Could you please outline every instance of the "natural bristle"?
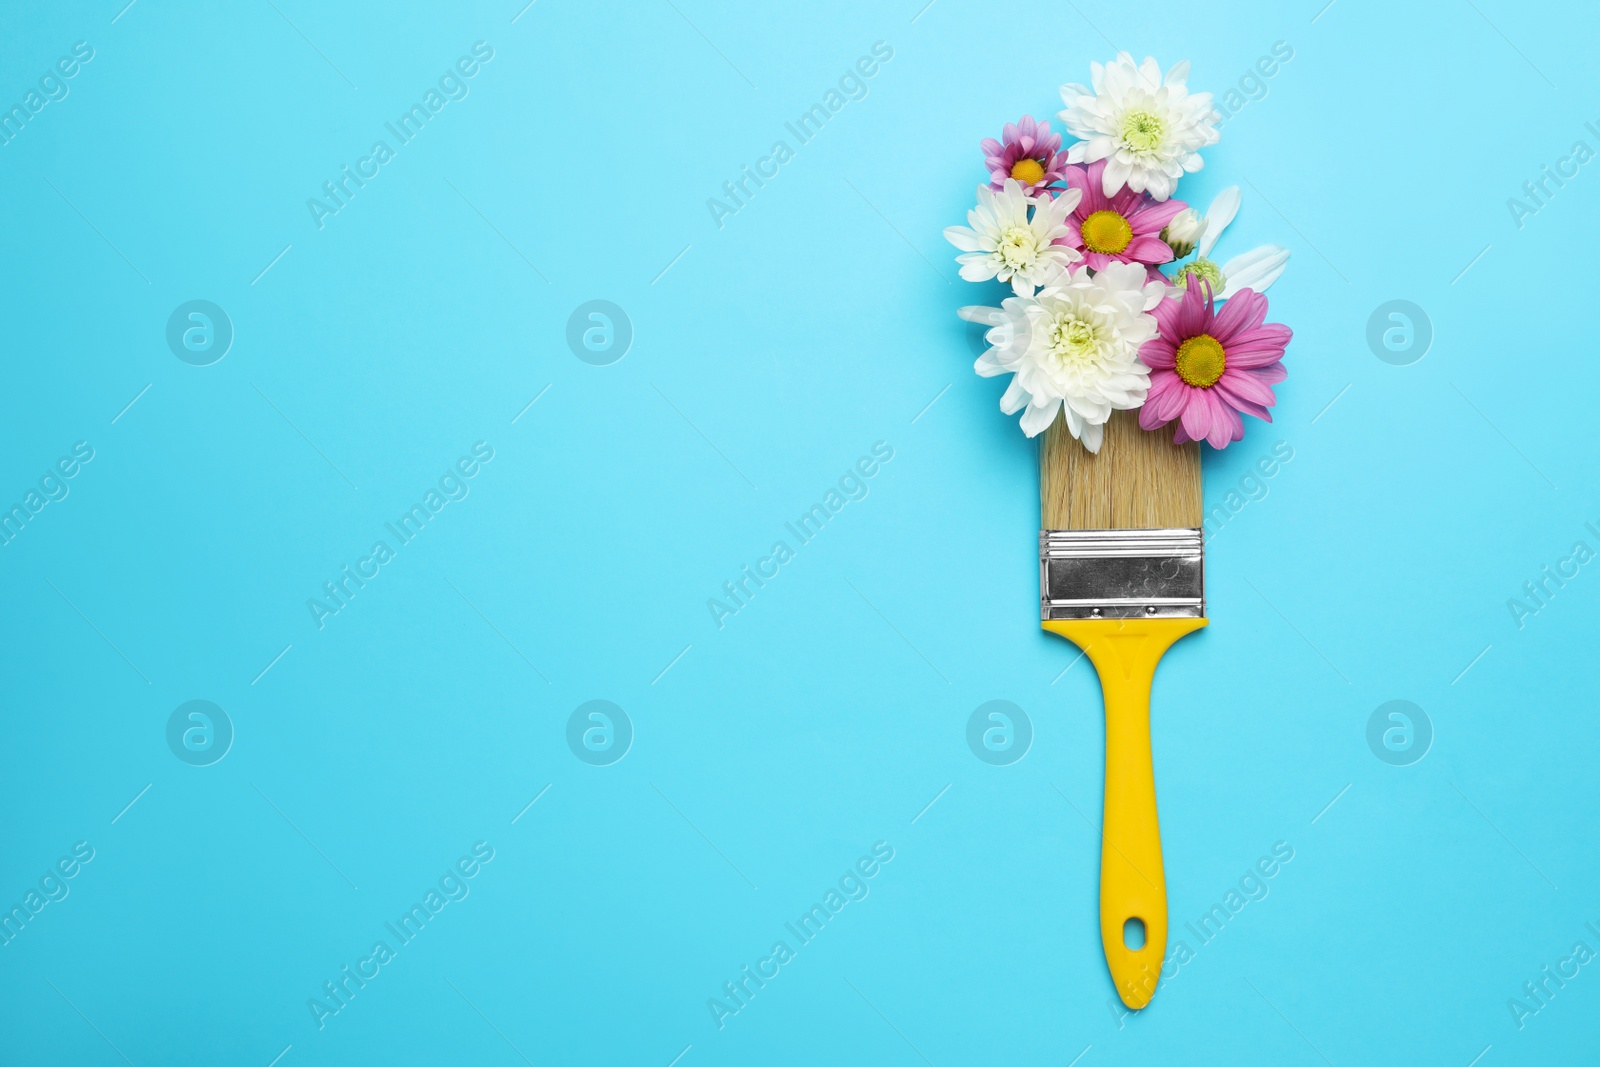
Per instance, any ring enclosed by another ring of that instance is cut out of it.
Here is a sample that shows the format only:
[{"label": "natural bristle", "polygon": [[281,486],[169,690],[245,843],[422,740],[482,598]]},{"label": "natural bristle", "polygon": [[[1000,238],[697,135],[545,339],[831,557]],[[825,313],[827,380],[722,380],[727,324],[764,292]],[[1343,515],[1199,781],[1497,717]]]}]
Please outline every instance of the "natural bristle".
[{"label": "natural bristle", "polygon": [[1150,432],[1139,428],[1135,411],[1117,411],[1104,428],[1104,440],[1098,454],[1089,453],[1069,432],[1061,417],[1045,432],[1040,454],[1042,529],[1054,530],[1198,528],[1202,525],[1203,515],[1199,444],[1175,445],[1171,426]]}]

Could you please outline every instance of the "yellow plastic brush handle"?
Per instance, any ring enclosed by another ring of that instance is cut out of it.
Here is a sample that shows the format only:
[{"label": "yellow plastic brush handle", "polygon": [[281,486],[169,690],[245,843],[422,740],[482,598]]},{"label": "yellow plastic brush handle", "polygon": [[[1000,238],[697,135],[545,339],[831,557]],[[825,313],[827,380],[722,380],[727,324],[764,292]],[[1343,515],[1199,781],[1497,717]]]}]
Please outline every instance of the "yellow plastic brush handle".
[{"label": "yellow plastic brush handle", "polygon": [[[1102,836],[1100,910],[1102,942],[1111,975],[1121,1000],[1131,1009],[1143,1008],[1153,997],[1166,951],[1168,917],[1150,738],[1150,695],[1155,669],[1162,655],[1177,639],[1208,624],[1205,618],[1046,620],[1042,627],[1077,644],[1094,664],[1102,685],[1106,725],[1105,793]],[[1124,941],[1124,927],[1129,919],[1141,919],[1145,933],[1143,947],[1131,950]]]}]

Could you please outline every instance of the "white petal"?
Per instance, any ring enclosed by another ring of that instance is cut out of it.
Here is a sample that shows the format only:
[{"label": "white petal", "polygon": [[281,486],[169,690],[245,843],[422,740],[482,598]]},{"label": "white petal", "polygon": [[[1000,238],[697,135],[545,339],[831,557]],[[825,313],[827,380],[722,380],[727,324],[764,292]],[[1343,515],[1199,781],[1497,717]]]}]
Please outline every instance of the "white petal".
[{"label": "white petal", "polygon": [[1104,398],[1097,396],[1076,396],[1065,398],[1066,410],[1080,416],[1086,426],[1104,422],[1109,418],[1112,408]]},{"label": "white petal", "polygon": [[[1136,172],[1126,164],[1119,159],[1113,158],[1108,160],[1103,173],[1103,193],[1108,196],[1114,195],[1126,185],[1131,185]],[[1135,186],[1137,192],[1139,187]]]},{"label": "white petal", "polygon": [[1098,454],[1103,440],[1104,423],[1087,424],[1079,439],[1088,452]]},{"label": "white petal", "polygon": [[1259,292],[1265,291],[1284,271],[1290,255],[1289,250],[1280,245],[1267,244],[1229,260],[1222,268],[1225,279],[1225,287],[1217,299],[1224,299],[1246,288]]},{"label": "white petal", "polygon": [[1099,271],[1097,277],[1102,278],[1107,286],[1119,289],[1141,289],[1146,272],[1142,264],[1113,261]]},{"label": "white petal", "polygon": [[1213,201],[1206,213],[1207,226],[1198,249],[1198,256],[1209,258],[1210,251],[1215,245],[1223,230],[1235,217],[1241,202],[1240,187],[1235,185],[1223,190]]},{"label": "white petal", "polygon": [[947,241],[963,252],[974,252],[980,250],[979,236],[973,229],[963,226],[951,226],[944,229],[944,235]]},{"label": "white petal", "polygon": [[1041,405],[1030,404],[1023,413],[1020,422],[1021,428],[1027,437],[1034,437],[1048,429],[1056,417],[1057,412],[1061,405],[1059,400],[1053,400]]},{"label": "white petal", "polygon": [[963,279],[972,282],[983,282],[995,277],[998,272],[998,267],[989,256],[981,253],[968,253],[956,258],[962,263],[959,273]]},{"label": "white petal", "polygon": [[978,305],[960,307],[957,312],[958,316],[967,321],[993,326],[998,325],[1005,320],[1002,309]]},{"label": "white petal", "polygon": [[1026,406],[1031,398],[1027,391],[1021,384],[1018,378],[1013,377],[999,403],[1001,412],[1007,415],[1013,415]]}]

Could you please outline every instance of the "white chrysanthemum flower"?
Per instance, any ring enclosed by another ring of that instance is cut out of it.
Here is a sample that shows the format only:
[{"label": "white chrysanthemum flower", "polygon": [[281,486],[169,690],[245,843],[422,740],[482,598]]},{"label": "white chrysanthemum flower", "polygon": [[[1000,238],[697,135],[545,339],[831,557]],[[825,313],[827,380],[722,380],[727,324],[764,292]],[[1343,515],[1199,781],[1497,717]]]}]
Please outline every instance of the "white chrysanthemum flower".
[{"label": "white chrysanthemum flower", "polygon": [[1058,113],[1069,132],[1082,139],[1068,150],[1071,163],[1089,163],[1107,159],[1103,180],[1104,192],[1110,196],[1125,186],[1149,194],[1157,200],[1169,200],[1182,174],[1200,170],[1203,164],[1197,150],[1220,141],[1210,93],[1189,94],[1185,85],[1190,63],[1180,61],[1163,76],[1156,61],[1149,56],[1138,66],[1128,52],[1122,52],[1112,64],[1091,64],[1093,90],[1075,83],[1062,86],[1061,93],[1066,109]]},{"label": "white chrysanthemum flower", "polygon": [[990,326],[985,338],[991,346],[973,365],[979,376],[1015,375],[999,404],[1005,415],[1022,411],[1020,426],[1029,438],[1046,430],[1062,411],[1069,431],[1091,452],[1098,452],[1103,439],[1103,428],[1113,411],[1137,409],[1144,401],[1149,387],[1149,369],[1137,358],[1140,347],[1158,334],[1157,319],[1149,312],[1163,299],[1165,285],[1148,282],[1145,266],[1137,263],[1112,263],[1095,273],[1081,266],[1034,295],[1008,297],[999,308],[977,306],[959,309],[962,318]]},{"label": "white chrysanthemum flower", "polygon": [[1266,244],[1234,257],[1219,266],[1210,256],[1221,234],[1236,215],[1242,199],[1239,186],[1232,186],[1219,193],[1206,212],[1203,236],[1199,239],[1197,259],[1178,270],[1172,280],[1180,297],[1190,274],[1206,280],[1218,300],[1224,300],[1245,288],[1262,293],[1284,272],[1290,253],[1285,247],[1277,244]]},{"label": "white chrysanthemum flower", "polygon": [[943,232],[947,240],[964,253],[957,257],[962,278],[976,283],[994,278],[1011,283],[1016,294],[1025,296],[1054,279],[1082,256],[1070,245],[1053,243],[1068,234],[1067,219],[1081,198],[1081,190],[1068,189],[1053,198],[1046,196],[1036,200],[1026,196],[1017,180],[1007,179],[999,191],[982,185],[977,189],[978,205],[968,213],[969,226],[951,226]]}]

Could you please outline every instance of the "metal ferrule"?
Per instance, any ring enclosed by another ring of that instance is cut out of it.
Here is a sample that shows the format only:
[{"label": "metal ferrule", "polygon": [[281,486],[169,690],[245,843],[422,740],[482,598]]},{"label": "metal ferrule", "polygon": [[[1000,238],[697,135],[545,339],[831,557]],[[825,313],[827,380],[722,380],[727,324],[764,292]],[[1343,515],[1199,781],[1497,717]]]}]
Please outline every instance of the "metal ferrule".
[{"label": "metal ferrule", "polygon": [[1040,532],[1041,613],[1043,620],[1102,618],[1204,617],[1204,566],[1202,529],[1197,529],[1047,530]]}]

